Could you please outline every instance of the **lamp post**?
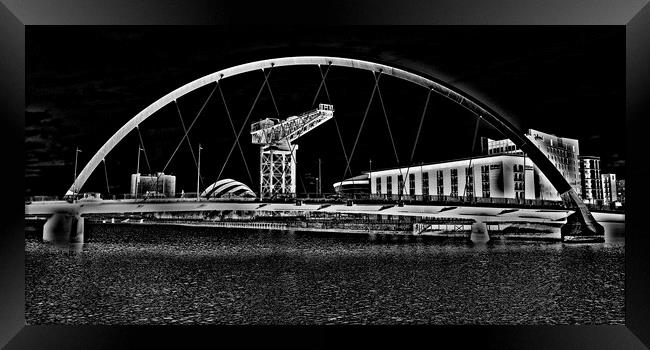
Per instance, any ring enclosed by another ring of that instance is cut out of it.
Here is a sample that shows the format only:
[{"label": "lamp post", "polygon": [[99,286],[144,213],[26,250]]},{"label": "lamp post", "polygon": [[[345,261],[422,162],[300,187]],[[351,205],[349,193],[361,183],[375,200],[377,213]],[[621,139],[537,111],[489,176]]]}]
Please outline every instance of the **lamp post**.
[{"label": "lamp post", "polygon": [[74,173],[73,184],[73,195],[76,194],[77,190],[76,186],[77,170],[78,153],[83,152],[77,147],[76,146],[75,159]]},{"label": "lamp post", "polygon": [[[372,197],[372,163],[372,159],[369,159],[369,180],[370,196]],[[377,193],[377,188],[376,191]]]},{"label": "lamp post", "polygon": [[200,201],[199,182],[200,184],[200,170],[201,152],[202,148],[200,144],[199,143],[198,150],[198,155],[197,174],[197,184],[196,189],[197,201]]},{"label": "lamp post", "polygon": [[524,154],[524,204],[526,204],[526,152],[523,152],[523,149],[522,151]]},{"label": "lamp post", "polygon": [[139,174],[140,156],[140,154],[142,150],[143,149],[139,146],[138,154],[137,159],[136,174]]},{"label": "lamp post", "polygon": [[134,196],[137,200],[139,188],[138,190],[140,179],[139,167],[140,163],[140,154],[142,150],[141,146],[139,144],[138,148],[139,148],[138,152],[137,161],[136,172],[135,177],[135,179]]},{"label": "lamp post", "polygon": [[429,199],[427,198],[429,197],[424,197],[429,195],[428,190],[429,184],[428,173],[427,176],[427,193],[424,192],[424,190],[423,185],[424,181],[423,162],[420,162],[420,177],[421,177],[420,181],[422,196],[422,200],[424,200],[425,198]]},{"label": "lamp post", "polygon": [[318,158],[318,180],[317,185],[318,183],[317,191],[317,193],[319,197],[322,193],[321,183],[322,179],[321,168],[321,158]]}]

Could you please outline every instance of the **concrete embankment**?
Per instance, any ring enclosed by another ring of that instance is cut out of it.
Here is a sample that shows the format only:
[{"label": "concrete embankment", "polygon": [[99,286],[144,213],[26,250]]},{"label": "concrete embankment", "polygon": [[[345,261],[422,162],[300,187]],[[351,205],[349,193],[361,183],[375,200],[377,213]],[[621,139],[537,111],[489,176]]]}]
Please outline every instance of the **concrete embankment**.
[{"label": "concrete embankment", "polygon": [[265,230],[320,232],[341,233],[399,236],[426,237],[457,238],[469,239],[472,223],[466,220],[462,221],[455,220],[445,223],[440,223],[425,225],[430,228],[421,232],[414,231],[414,224],[410,222],[366,222],[358,223],[330,221],[251,221],[245,220],[231,221],[188,220],[142,219],[105,219],[101,220],[93,220],[93,224],[138,225],[165,225],[199,227],[230,228]]},{"label": "concrete embankment", "polygon": [[[563,241],[563,236],[561,230],[566,221],[566,216],[571,212],[544,211],[530,212],[513,209],[500,211],[469,208],[447,209],[444,213],[458,211],[454,215],[444,216],[442,212],[434,216],[413,216],[390,214],[378,211],[382,214],[323,212],[309,212],[302,210],[266,211],[234,210],[223,211],[207,210],[188,212],[135,213],[119,215],[95,215],[91,220],[96,223],[112,223],[170,225],[255,229],[365,234],[424,237],[457,238],[475,241],[502,240]],[[605,213],[594,213],[600,219],[615,222],[624,222],[624,215]]]}]

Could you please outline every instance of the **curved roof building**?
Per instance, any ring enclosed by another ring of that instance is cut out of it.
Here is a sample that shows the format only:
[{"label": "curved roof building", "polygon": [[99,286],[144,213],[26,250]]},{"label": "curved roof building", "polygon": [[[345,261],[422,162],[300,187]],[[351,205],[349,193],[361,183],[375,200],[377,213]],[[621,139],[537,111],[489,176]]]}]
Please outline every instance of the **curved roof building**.
[{"label": "curved roof building", "polygon": [[212,198],[234,197],[255,198],[256,196],[255,194],[249,187],[242,183],[232,179],[223,179],[214,183],[209,186],[201,193],[201,197]]}]

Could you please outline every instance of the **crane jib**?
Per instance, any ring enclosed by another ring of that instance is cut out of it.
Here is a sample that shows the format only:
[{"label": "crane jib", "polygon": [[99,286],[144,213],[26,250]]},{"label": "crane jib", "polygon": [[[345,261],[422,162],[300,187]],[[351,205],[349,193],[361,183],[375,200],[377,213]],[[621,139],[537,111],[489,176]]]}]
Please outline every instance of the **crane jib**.
[{"label": "crane jib", "polygon": [[290,143],[294,141],[333,117],[333,106],[326,104],[320,104],[318,109],[312,110],[283,120],[279,120],[274,118],[267,118],[251,124],[251,140],[253,144],[267,145]]}]

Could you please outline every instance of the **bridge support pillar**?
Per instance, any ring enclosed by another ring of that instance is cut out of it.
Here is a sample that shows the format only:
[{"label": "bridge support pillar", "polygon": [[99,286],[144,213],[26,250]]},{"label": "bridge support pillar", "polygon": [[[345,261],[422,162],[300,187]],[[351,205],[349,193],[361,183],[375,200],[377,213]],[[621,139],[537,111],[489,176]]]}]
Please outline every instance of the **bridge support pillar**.
[{"label": "bridge support pillar", "polygon": [[474,243],[487,243],[490,239],[488,231],[487,226],[484,222],[474,222],[471,227],[470,240]]},{"label": "bridge support pillar", "polygon": [[561,233],[562,241],[568,242],[573,241],[579,242],[580,241],[604,241],[604,227],[598,223],[575,191],[572,189],[562,195],[562,199],[567,203],[573,204],[571,205],[575,207],[575,212],[568,217],[567,218],[567,222],[561,228]]},{"label": "bridge support pillar", "polygon": [[54,213],[45,223],[43,229],[43,241],[57,244],[80,243],[84,243],[84,218],[78,214],[66,213]]}]

